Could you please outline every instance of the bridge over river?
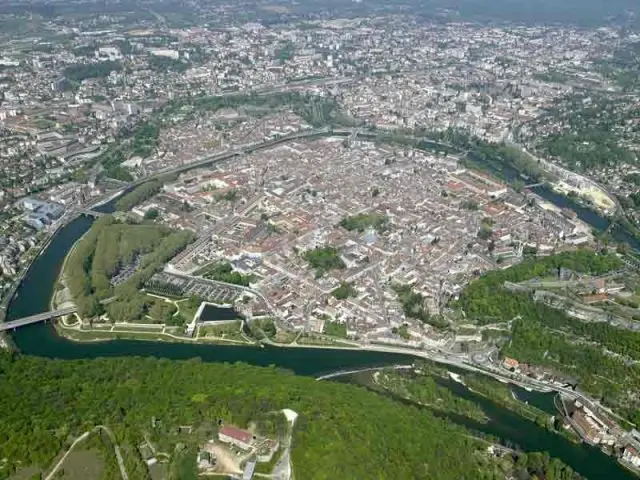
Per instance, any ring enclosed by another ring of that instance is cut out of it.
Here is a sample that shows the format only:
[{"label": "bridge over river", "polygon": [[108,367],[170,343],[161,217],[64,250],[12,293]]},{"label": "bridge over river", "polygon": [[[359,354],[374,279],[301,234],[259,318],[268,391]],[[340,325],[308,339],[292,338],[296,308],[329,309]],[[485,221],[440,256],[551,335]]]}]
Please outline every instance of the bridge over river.
[{"label": "bridge over river", "polygon": [[42,322],[77,312],[77,307],[69,307],[67,308],[45,312],[7,322],[0,323],[0,332],[9,330],[13,330],[26,325]]}]

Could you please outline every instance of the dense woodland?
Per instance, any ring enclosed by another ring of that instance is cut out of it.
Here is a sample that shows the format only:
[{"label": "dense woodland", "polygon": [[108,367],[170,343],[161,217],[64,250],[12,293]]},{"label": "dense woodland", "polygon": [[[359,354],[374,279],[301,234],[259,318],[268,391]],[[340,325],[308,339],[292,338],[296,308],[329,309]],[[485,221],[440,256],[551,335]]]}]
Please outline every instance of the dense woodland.
[{"label": "dense woodland", "polygon": [[104,61],[98,63],[76,64],[66,67],[63,73],[67,79],[73,82],[80,82],[86,79],[93,78],[106,77],[113,71],[119,72],[123,68],[121,63],[116,61]]},{"label": "dense woodland", "polygon": [[[513,357],[523,362],[550,368],[562,376],[570,376],[577,380],[579,388],[595,396],[634,423],[640,424],[640,402],[636,394],[640,389],[640,366],[629,362],[622,357],[606,352],[603,348],[580,337],[562,334],[546,325],[542,321],[531,319],[514,321],[510,342],[502,348],[502,354]],[[601,329],[597,324],[584,324],[577,328],[587,330],[587,339],[594,336],[590,331]],[[630,332],[619,330],[608,340],[604,340],[602,344],[611,345],[611,339],[623,337]],[[578,320],[564,319],[570,323]],[[616,352],[617,348],[608,351]]]},{"label": "dense woodland", "polygon": [[[116,223],[112,217],[102,217],[96,221],[88,232],[75,246],[67,259],[64,270],[64,279],[79,309],[80,315],[87,318],[93,317],[106,311],[112,321],[139,321],[152,311],[160,318],[154,319],[159,322],[169,318],[173,314],[172,307],[160,304],[149,297],[139,293],[139,289],[163,264],[182,250],[193,238],[193,233],[185,231],[176,232],[157,225],[136,225]],[[125,268],[134,268],[137,261],[137,266],[129,277],[121,283],[113,285],[111,280]],[[100,301],[116,296],[116,300],[104,306]]]},{"label": "dense woodland", "polygon": [[[132,446],[139,445],[145,431],[154,441],[166,448],[178,425],[194,425],[208,437],[215,436],[218,420],[244,427],[254,420],[269,429],[268,414],[283,408],[291,408],[300,414],[294,430],[292,458],[297,479],[328,479],[485,479],[504,478],[504,470],[486,455],[486,445],[472,438],[466,430],[425,412],[351,385],[323,382],[282,372],[275,368],[260,368],[239,364],[206,364],[196,360],[184,362],[136,358],[59,361],[2,354],[0,358],[0,407],[4,413],[0,418],[0,457],[9,459],[0,469],[0,478],[6,478],[18,464],[48,467],[57,453],[69,445],[73,438],[99,424],[107,425],[116,433],[118,443],[130,453],[126,458],[131,480],[148,479],[144,464],[136,460]],[[159,427],[151,428],[151,418],[156,418]],[[569,479],[571,475],[545,477]]]}]

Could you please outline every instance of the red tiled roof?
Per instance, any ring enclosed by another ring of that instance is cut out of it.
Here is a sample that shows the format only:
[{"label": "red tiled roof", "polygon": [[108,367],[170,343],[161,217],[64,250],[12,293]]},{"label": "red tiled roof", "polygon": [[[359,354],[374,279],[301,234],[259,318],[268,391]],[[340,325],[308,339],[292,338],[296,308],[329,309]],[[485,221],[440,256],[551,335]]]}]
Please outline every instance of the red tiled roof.
[{"label": "red tiled roof", "polygon": [[225,435],[236,440],[249,444],[252,439],[252,435],[250,432],[233,427],[229,426],[224,426],[219,430],[219,434]]}]

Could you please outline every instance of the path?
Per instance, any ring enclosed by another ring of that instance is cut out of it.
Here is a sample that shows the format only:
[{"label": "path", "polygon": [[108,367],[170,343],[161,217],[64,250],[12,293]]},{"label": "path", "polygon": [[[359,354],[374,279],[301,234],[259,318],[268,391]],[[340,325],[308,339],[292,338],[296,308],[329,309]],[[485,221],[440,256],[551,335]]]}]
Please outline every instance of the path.
[{"label": "path", "polygon": [[115,437],[109,428],[103,425],[99,425],[90,430],[85,432],[74,441],[62,457],[56,464],[48,475],[43,480],[52,480],[60,468],[76,446],[87,438],[90,434],[99,430],[105,431],[109,437],[114,447],[114,450],[120,471],[122,480],[129,480],[129,478],[125,468],[123,459],[118,445],[117,445]]},{"label": "path", "polygon": [[103,425],[99,425],[94,428],[95,431],[101,429],[106,432],[114,446],[114,450],[116,457],[122,480],[129,480],[129,479],[119,447],[116,441],[115,436],[109,428]]},{"label": "path", "polygon": [[91,431],[85,432],[73,442],[69,448],[62,457],[55,465],[52,470],[43,480],[51,480],[55,475],[77,444],[83,441],[88,437]]},{"label": "path", "polygon": [[298,413],[290,409],[283,409],[282,412],[289,423],[289,434],[285,440],[283,440],[283,445],[284,449],[280,459],[275,466],[272,473],[272,478],[279,480],[293,480],[293,470],[290,455],[290,451],[293,434],[293,430],[298,414]]},{"label": "path", "polygon": [[210,447],[212,452],[225,474],[232,475],[241,475],[242,471],[239,466],[240,461],[232,456],[226,449],[214,443]]}]

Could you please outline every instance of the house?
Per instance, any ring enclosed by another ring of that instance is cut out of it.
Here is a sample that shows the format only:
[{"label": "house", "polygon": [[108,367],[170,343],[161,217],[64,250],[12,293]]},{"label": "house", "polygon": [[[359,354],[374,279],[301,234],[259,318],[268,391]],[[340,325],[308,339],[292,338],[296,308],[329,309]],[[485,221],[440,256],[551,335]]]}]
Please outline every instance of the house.
[{"label": "house", "polygon": [[503,366],[508,369],[512,369],[515,370],[519,368],[519,362],[515,359],[509,357],[505,357],[503,361]]},{"label": "house", "polygon": [[230,444],[245,451],[252,450],[254,438],[250,432],[230,426],[223,426],[218,433],[218,438],[220,442]]},{"label": "house", "polygon": [[624,451],[622,457],[623,460],[635,466],[636,467],[640,467],[640,453],[633,446],[629,445],[624,448]]}]

